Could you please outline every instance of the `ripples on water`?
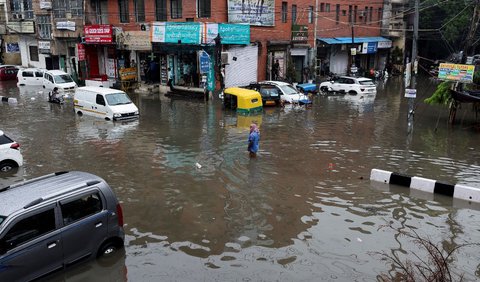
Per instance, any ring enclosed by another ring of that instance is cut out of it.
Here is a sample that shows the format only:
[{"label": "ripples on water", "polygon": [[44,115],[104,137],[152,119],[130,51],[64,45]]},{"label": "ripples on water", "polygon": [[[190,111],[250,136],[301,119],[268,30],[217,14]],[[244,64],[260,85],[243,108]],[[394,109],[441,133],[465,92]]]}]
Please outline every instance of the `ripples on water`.
[{"label": "ripples on water", "polygon": [[[99,175],[109,182],[121,200],[124,208],[127,236],[126,257],[121,256],[107,267],[94,262],[64,275],[71,281],[107,276],[104,281],[132,280],[139,281],[165,280],[196,281],[254,280],[311,281],[373,281],[379,273],[391,270],[374,252],[394,253],[413,258],[412,252],[421,252],[411,241],[385,226],[390,223],[397,228],[410,228],[445,246],[474,242],[479,230],[477,209],[463,209],[475,205],[369,181],[370,169],[377,168],[479,187],[477,133],[467,128],[447,128],[445,114],[441,115],[442,126],[435,130],[439,111],[418,104],[412,136],[406,133],[406,103],[398,83],[392,80],[387,92],[380,90],[376,96],[360,96],[316,97],[312,108],[290,107],[283,109],[268,108],[260,115],[247,117],[224,111],[218,104],[184,100],[171,100],[154,95],[131,95],[142,113],[139,122],[113,123],[74,115],[70,104],[62,106],[44,103],[39,92],[9,93],[19,98],[18,106],[0,105],[1,128],[22,144],[25,165],[13,179],[28,178],[60,170],[85,170]],[[479,247],[469,247],[461,250],[456,259],[460,272],[465,272],[467,280],[474,280]],[[252,121],[259,123],[261,131],[260,153],[258,159],[249,159],[246,151],[248,127]]]}]

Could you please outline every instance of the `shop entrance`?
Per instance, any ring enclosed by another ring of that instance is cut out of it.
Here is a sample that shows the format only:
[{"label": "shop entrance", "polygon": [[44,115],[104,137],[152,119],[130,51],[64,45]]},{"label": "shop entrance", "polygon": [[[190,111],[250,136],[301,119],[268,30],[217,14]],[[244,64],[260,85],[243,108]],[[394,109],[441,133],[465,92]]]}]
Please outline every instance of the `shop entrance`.
[{"label": "shop entrance", "polygon": [[174,78],[174,83],[179,86],[194,87],[199,87],[199,77],[197,63],[198,59],[197,58],[197,52],[193,51],[194,52],[185,52],[178,55],[174,57],[174,67],[175,73]]}]

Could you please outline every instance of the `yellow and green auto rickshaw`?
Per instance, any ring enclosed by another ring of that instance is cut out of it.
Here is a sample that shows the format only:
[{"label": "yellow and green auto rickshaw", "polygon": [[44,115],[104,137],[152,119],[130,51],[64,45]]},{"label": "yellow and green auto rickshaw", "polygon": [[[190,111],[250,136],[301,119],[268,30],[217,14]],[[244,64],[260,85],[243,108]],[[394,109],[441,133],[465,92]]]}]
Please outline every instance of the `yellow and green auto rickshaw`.
[{"label": "yellow and green auto rickshaw", "polygon": [[224,89],[224,105],[226,109],[230,109],[235,110],[240,113],[250,113],[262,111],[263,107],[262,102],[262,98],[259,92],[252,90],[241,88],[233,87]]}]

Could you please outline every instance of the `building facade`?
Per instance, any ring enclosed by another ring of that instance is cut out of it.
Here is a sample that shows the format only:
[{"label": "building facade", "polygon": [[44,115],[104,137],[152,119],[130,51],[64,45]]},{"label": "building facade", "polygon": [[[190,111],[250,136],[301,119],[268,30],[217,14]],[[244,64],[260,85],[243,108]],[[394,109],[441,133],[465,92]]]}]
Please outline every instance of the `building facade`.
[{"label": "building facade", "polygon": [[165,85],[169,83],[191,87],[203,87],[206,80],[209,88],[239,85],[265,79],[286,79],[292,82],[305,82],[327,72],[342,74],[351,72],[352,65],[359,69],[384,68],[392,44],[391,40],[382,36],[382,24],[385,19],[383,2],[343,1],[322,2],[318,0],[115,0],[8,0],[8,16],[3,38],[9,45],[2,43],[5,49],[20,55],[22,66],[52,69],[63,69],[83,80],[97,81],[101,84],[112,86],[114,82],[133,72],[137,80]]}]

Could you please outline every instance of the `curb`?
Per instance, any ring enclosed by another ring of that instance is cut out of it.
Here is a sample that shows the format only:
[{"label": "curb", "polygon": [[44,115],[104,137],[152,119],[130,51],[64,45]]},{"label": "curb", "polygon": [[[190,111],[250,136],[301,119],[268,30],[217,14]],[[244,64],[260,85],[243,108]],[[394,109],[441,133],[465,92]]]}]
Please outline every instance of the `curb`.
[{"label": "curb", "polygon": [[16,98],[12,98],[1,96],[0,97],[2,102],[10,103],[15,104],[17,103],[17,99]]},{"label": "curb", "polygon": [[372,169],[370,177],[370,180],[391,184],[409,187],[409,188],[425,192],[444,195],[468,201],[479,202],[480,204],[480,188],[471,187],[458,184],[454,185],[440,182],[435,180],[419,177],[413,177],[393,172],[377,169]]}]

